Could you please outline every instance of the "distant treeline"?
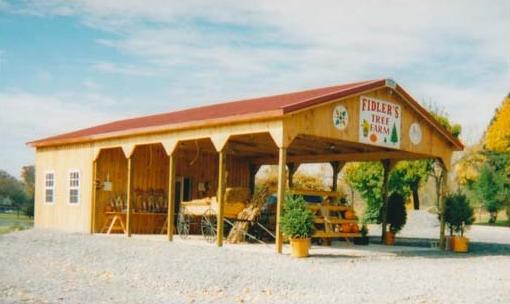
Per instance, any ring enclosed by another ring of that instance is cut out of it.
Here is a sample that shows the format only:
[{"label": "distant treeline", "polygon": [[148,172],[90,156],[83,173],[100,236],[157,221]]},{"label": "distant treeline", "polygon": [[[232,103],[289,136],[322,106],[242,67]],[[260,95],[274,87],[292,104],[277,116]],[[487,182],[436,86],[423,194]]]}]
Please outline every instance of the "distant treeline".
[{"label": "distant treeline", "polygon": [[8,173],[6,171],[0,170],[0,212],[15,211],[19,214],[22,213],[32,218],[34,214],[34,202],[35,166],[23,166],[21,172],[21,180],[19,180]]}]

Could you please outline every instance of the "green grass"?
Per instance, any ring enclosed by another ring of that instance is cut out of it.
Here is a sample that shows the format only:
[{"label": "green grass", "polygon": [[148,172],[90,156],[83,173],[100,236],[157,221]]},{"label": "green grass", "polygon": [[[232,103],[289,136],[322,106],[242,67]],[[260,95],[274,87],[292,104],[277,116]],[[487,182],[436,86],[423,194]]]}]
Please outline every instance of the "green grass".
[{"label": "green grass", "polygon": [[506,220],[497,220],[496,223],[492,224],[487,223],[489,222],[475,222],[474,225],[489,226],[507,227],[509,227],[510,229],[510,223]]},{"label": "green grass", "polygon": [[8,233],[14,231],[22,230],[31,228],[33,225],[33,219],[26,216],[20,214],[19,218],[16,213],[0,213],[0,234]]}]

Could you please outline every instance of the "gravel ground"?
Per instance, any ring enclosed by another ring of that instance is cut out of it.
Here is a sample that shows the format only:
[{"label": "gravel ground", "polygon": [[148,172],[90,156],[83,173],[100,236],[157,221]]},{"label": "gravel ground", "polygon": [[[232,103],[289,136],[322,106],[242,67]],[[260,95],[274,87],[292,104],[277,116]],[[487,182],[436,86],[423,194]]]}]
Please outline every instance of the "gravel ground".
[{"label": "gravel ground", "polygon": [[[299,260],[273,253],[273,248],[259,245],[231,245],[219,248],[201,241],[182,241],[166,242],[163,237],[134,237],[75,234],[69,234],[39,230],[27,230],[0,236],[0,302],[5,303],[275,303],[331,303],[335,302],[374,303],[510,303],[510,249],[492,255],[490,251],[459,255],[428,249],[415,250],[397,246],[385,251],[379,245],[347,247],[343,242],[338,249],[313,247],[311,258]],[[354,254],[355,251],[373,254]]]}]

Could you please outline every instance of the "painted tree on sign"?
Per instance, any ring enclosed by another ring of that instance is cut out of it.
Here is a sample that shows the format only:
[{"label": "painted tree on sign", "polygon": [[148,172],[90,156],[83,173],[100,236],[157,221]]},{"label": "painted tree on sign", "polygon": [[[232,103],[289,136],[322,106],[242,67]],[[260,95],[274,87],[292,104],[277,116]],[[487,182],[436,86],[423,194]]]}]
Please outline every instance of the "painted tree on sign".
[{"label": "painted tree on sign", "polygon": [[390,139],[393,144],[396,144],[398,141],[398,135],[396,127],[396,124],[394,123],[392,128],[391,139]]}]

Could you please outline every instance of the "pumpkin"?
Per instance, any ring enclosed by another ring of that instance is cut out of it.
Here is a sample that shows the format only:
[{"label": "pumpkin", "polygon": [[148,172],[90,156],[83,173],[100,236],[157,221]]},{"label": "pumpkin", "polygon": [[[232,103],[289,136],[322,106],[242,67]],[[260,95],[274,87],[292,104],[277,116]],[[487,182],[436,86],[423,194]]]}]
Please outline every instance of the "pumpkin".
[{"label": "pumpkin", "polygon": [[350,210],[346,210],[344,213],[344,218],[347,219],[355,219],[355,215],[354,211]]},{"label": "pumpkin", "polygon": [[356,224],[351,224],[351,229],[350,229],[352,233],[358,233],[360,230],[358,225]]},{"label": "pumpkin", "polygon": [[347,223],[343,223],[345,224],[342,224],[342,232],[345,233],[350,233],[351,231],[351,224]]}]

